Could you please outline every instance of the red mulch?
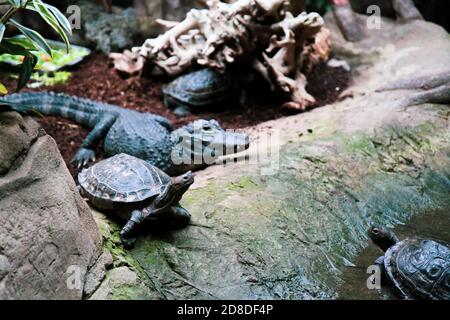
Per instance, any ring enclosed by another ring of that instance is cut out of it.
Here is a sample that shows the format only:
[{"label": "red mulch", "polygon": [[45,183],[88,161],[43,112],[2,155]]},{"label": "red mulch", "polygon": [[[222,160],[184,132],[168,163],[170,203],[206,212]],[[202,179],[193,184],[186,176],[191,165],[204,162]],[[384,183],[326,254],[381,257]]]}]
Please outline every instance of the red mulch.
[{"label": "red mulch", "polygon": [[[47,88],[43,87],[36,89],[24,89],[24,91],[37,91],[48,90],[91,99],[145,112],[151,112],[167,117],[177,127],[200,118],[208,119],[215,118],[225,128],[241,128],[290,115],[279,107],[283,103],[279,99],[272,97],[268,89],[263,83],[255,82],[249,89],[250,102],[248,108],[238,108],[211,113],[203,112],[183,118],[178,118],[163,106],[162,101],[161,83],[147,79],[137,78],[122,79],[114,69],[109,66],[107,57],[99,53],[94,53],[75,69],[68,83]],[[349,73],[340,68],[330,68],[323,64],[315,67],[307,76],[309,83],[306,90],[317,99],[317,107],[336,101],[340,93],[347,87],[350,80]],[[54,137],[59,147],[63,157],[68,164],[86,135],[89,131],[76,125],[72,121],[56,117],[39,117],[38,120],[48,134]],[[14,90],[14,82],[4,76],[0,76],[0,81],[6,84],[9,90]],[[75,177],[76,169],[73,165],[68,165],[71,172]],[[98,158],[102,159],[102,148],[98,147]]]}]

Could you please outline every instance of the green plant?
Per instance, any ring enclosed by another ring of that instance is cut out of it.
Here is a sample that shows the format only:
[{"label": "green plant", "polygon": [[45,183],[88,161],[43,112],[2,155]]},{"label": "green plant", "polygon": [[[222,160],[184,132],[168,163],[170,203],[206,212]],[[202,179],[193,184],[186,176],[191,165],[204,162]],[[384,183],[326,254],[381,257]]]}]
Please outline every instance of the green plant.
[{"label": "green plant", "polygon": [[[55,7],[45,3],[41,0],[8,0],[4,1],[0,0],[0,6],[7,6],[6,11],[0,19],[0,55],[6,54],[23,57],[21,65],[15,66],[10,66],[0,65],[1,69],[7,70],[18,75],[18,81],[17,90],[23,88],[30,78],[33,72],[38,60],[34,52],[37,51],[43,51],[51,57],[53,54],[51,48],[45,39],[38,32],[27,27],[14,20],[13,17],[17,12],[26,10],[35,12],[50,26],[55,30],[65,43],[67,52],[69,52],[70,48],[69,37],[72,31],[70,23],[62,13]],[[6,27],[14,27],[25,37],[4,38]],[[0,83],[0,94],[6,94],[7,91],[4,85]]]}]

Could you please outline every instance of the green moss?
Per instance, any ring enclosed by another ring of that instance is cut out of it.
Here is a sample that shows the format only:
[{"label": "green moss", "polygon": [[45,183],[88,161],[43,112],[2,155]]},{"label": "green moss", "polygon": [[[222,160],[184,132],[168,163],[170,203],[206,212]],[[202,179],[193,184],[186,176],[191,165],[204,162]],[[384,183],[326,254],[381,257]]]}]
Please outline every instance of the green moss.
[{"label": "green moss", "polygon": [[219,196],[223,199],[226,195],[224,191],[225,188],[217,183],[216,181],[209,181],[206,187],[199,188],[190,190],[184,195],[182,199],[181,204],[187,208],[194,206],[211,204],[211,199],[215,199]]},{"label": "green moss", "polygon": [[147,300],[150,298],[155,298],[151,295],[149,295],[149,290],[144,287],[138,285],[134,286],[128,285],[124,285],[117,288],[115,288],[111,295],[110,294],[109,299],[114,300]]},{"label": "green moss", "polygon": [[350,154],[361,153],[365,155],[372,155],[376,153],[376,149],[374,143],[372,139],[369,135],[365,134],[360,134],[355,136],[353,135],[349,136],[347,135],[341,137],[343,143],[345,147],[345,151]]},{"label": "green moss", "polygon": [[241,191],[250,192],[255,191],[262,190],[260,183],[256,182],[259,180],[256,178],[254,178],[246,176],[235,182],[231,182],[227,185],[227,189],[231,191]]},{"label": "green moss", "polygon": [[[257,171],[246,170],[240,178],[221,182],[212,179],[205,187],[189,190],[181,202],[192,214],[194,224],[188,228],[161,235],[141,236],[132,252],[123,251],[118,238],[118,227],[110,222],[106,244],[118,263],[125,263],[146,280],[145,285],[165,297],[182,298],[214,297],[215,292],[227,292],[224,297],[234,297],[269,298],[278,297],[294,299],[317,297],[331,298],[339,281],[339,270],[369,242],[365,233],[370,222],[391,226],[407,222],[411,217],[425,210],[450,205],[448,194],[450,190],[450,158],[443,153],[436,154],[435,150],[441,151],[449,148],[446,130],[427,123],[414,128],[388,127],[377,130],[372,136],[366,133],[327,135],[319,143],[305,142],[302,138],[280,149],[280,169],[273,175],[261,177]],[[123,298],[144,296],[140,288],[126,287],[114,293],[114,297]],[[243,279],[249,275],[255,279],[250,284]],[[439,157],[440,166],[433,165]]]}]

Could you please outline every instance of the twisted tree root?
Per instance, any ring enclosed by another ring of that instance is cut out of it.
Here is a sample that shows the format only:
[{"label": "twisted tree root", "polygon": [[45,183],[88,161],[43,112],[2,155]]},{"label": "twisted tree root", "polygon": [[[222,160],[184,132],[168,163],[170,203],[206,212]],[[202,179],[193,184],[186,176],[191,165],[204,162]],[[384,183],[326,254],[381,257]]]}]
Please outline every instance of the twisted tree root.
[{"label": "twisted tree root", "polygon": [[397,108],[407,108],[405,107],[429,103],[446,104],[450,104],[450,83],[443,85],[436,88],[425,91],[413,93],[401,99],[396,105]]},{"label": "twisted tree root", "polygon": [[395,81],[390,83],[385,86],[383,86],[376,90],[378,92],[403,89],[425,89],[425,90],[448,84],[450,83],[450,70],[441,73],[430,75],[413,78],[406,78]]},{"label": "twisted tree root", "polygon": [[397,102],[395,106],[398,108],[404,108],[410,106],[428,103],[435,103],[450,104],[450,71],[445,71],[440,73],[413,78],[404,78],[390,83],[377,89],[376,92],[381,92],[395,90],[422,90],[408,95]]}]

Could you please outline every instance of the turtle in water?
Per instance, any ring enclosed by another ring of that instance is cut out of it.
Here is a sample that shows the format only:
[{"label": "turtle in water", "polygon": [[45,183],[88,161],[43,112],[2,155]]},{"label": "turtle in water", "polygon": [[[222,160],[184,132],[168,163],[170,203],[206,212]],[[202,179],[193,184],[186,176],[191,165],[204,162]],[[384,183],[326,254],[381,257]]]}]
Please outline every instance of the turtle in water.
[{"label": "turtle in water", "polygon": [[101,161],[79,173],[78,178],[81,194],[90,201],[93,206],[102,211],[112,212],[128,221],[119,234],[125,247],[131,248],[136,240],[135,235],[138,227],[145,222],[162,222],[173,228],[180,228],[186,226],[190,220],[190,214],[178,204],[183,195],[194,181],[194,175],[189,171],[180,176],[172,178],[156,167],[141,159],[122,153]]},{"label": "turtle in water", "polygon": [[[191,110],[200,109],[206,107],[212,108],[222,106],[228,102],[238,101],[240,97],[244,98],[238,87],[237,83],[229,73],[221,73],[209,68],[205,68],[178,77],[163,88],[164,100],[164,104],[167,108],[174,109],[174,113],[179,116],[184,116],[189,115]],[[244,103],[241,99],[240,103]]]},{"label": "turtle in water", "polygon": [[379,266],[383,276],[382,279],[394,286],[402,298],[407,299],[450,299],[450,245],[429,239],[410,238],[400,241],[392,231],[378,226],[371,226],[368,231],[368,235],[375,244],[386,253],[375,261],[375,265]]}]

